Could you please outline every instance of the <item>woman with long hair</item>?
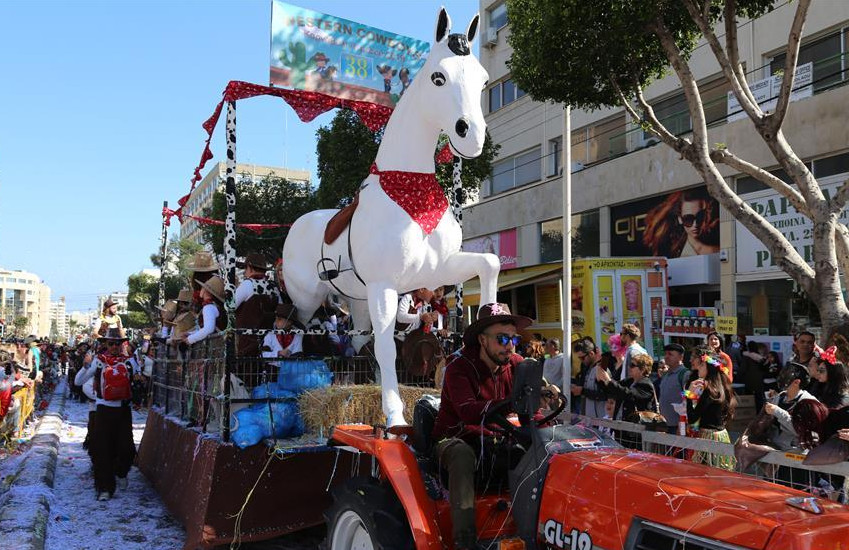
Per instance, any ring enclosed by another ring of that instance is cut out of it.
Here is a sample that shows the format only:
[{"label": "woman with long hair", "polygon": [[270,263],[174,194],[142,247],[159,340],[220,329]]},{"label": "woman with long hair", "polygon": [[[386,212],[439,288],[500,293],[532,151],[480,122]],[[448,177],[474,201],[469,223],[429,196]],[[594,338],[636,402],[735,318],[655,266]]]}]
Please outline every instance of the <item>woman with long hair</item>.
[{"label": "woman with long hair", "polygon": [[821,352],[818,364],[812,375],[818,382],[813,393],[815,397],[827,407],[835,409],[849,405],[849,369],[841,362],[836,360],[836,348],[833,346]]},{"label": "woman with long hair", "polygon": [[[688,420],[690,424],[699,423],[698,438],[703,439],[731,443],[726,427],[728,422],[733,418],[736,406],[736,398],[727,375],[725,366],[720,360],[718,356],[705,347],[698,347],[692,350],[690,359],[691,363],[698,370],[698,378],[690,383],[684,394],[686,399]],[[731,456],[715,454],[698,450],[693,457],[693,461],[728,470],[733,471],[737,461]]]},{"label": "woman with long hair", "polygon": [[676,192],[669,195],[665,201],[647,213],[645,230],[643,234],[643,244],[650,249],[653,255],[674,258],[686,256],[710,254],[719,252],[719,218],[718,203],[710,197],[705,188],[699,188]]},{"label": "woman with long hair", "polygon": [[714,330],[706,335],[705,340],[708,351],[718,356],[720,360],[726,368],[726,374],[729,378],[729,382],[733,382],[733,362],[729,355],[723,351],[722,342],[722,336]]}]

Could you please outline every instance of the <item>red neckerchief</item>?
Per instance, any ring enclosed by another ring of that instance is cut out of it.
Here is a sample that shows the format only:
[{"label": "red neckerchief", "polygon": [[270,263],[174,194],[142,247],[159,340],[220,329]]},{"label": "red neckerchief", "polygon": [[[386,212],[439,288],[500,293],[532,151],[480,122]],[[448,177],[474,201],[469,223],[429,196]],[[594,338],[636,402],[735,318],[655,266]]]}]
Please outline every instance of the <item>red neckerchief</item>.
[{"label": "red neckerchief", "polygon": [[448,318],[448,308],[445,299],[438,300],[432,300],[430,304],[435,311],[441,314],[444,318]]},{"label": "red neckerchief", "polygon": [[380,171],[374,163],[370,166],[370,174],[378,175],[381,187],[388,196],[406,212],[423,230],[428,235],[435,229],[448,207],[448,201],[443,190],[437,182],[434,173],[423,173],[399,171]]},{"label": "red neckerchief", "polygon": [[284,349],[288,348],[291,344],[294,338],[294,334],[277,334],[277,339],[282,348]]}]

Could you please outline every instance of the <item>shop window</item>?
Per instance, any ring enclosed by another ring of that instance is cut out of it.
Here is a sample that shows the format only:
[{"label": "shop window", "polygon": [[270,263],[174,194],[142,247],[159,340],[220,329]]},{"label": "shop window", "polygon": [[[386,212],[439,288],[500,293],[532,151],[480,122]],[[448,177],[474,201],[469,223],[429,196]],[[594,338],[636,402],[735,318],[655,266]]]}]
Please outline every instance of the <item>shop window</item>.
[{"label": "shop window", "polygon": [[[598,256],[600,247],[599,214],[597,210],[572,215],[572,254],[573,258]],[[562,217],[540,223],[540,262],[545,263],[563,261],[563,238]]]},{"label": "shop window", "polygon": [[[813,61],[813,86],[814,92],[825,89],[846,79],[843,69],[843,50],[841,33],[837,32],[804,45],[800,48],[797,67]],[[782,52],[770,61],[770,74],[774,75],[783,70],[786,59],[786,53]]]},{"label": "shop window", "polygon": [[534,285],[525,285],[515,289],[517,315],[522,315],[533,319],[537,318],[535,291]]}]

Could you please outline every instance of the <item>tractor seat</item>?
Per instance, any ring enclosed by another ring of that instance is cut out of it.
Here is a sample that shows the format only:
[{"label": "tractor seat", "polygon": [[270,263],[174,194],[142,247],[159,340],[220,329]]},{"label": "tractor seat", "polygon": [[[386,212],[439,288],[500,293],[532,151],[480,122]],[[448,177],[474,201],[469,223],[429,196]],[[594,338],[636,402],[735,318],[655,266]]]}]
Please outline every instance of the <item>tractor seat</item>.
[{"label": "tractor seat", "polygon": [[432,432],[439,409],[441,398],[436,395],[425,394],[416,401],[413,411],[413,427],[414,431],[413,442],[413,448],[420,457],[427,458],[431,458],[433,447]]}]

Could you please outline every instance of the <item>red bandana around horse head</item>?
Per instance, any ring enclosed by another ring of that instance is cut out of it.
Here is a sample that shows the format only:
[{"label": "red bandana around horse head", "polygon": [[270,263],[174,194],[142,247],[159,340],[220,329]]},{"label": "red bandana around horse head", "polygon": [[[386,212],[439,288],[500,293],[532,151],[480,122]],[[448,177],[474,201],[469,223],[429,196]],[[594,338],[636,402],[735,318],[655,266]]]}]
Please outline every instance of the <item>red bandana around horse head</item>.
[{"label": "red bandana around horse head", "polygon": [[437,182],[434,173],[425,173],[398,171],[380,171],[375,164],[371,164],[370,173],[378,175],[381,187],[388,196],[406,212],[423,230],[428,235],[435,229],[448,207],[448,201],[443,190]]}]

